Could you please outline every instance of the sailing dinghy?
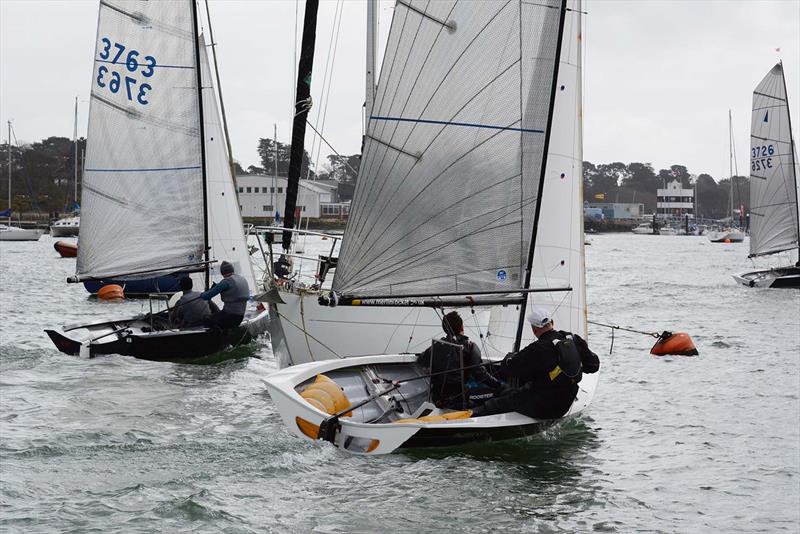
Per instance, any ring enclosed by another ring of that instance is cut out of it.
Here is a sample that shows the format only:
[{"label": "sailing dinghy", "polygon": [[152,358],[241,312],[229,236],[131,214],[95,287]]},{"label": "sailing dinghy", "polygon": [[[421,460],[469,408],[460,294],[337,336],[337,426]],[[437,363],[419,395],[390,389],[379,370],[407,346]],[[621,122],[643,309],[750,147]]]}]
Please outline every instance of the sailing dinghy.
[{"label": "sailing dinghy", "polygon": [[[245,237],[206,47],[199,30],[195,0],[117,1],[103,0],[100,9],[90,109],[90,130],[82,195],[83,205],[75,282],[119,280],[126,284],[156,277],[192,276],[195,289],[208,289],[213,281],[223,278],[217,268],[223,259],[233,263],[236,272],[247,280],[252,295],[257,289]],[[60,351],[70,354],[123,354],[145,359],[188,359],[210,354],[232,345],[246,343],[267,329],[268,313],[264,307],[251,302],[242,324],[230,330],[199,328],[173,329],[165,312],[83,325],[74,325],[46,331]]]},{"label": "sailing dinghy", "polygon": [[751,128],[750,221],[750,258],[790,252],[790,265],[752,271],[732,276],[736,281],[749,287],[800,288],[800,263],[797,258],[800,247],[800,232],[798,212],[797,164],[795,144],[793,140],[786,87],[782,63],[777,63],[754,90]]},{"label": "sailing dinghy", "polygon": [[[337,310],[353,306],[366,310],[384,306],[431,309],[488,307],[491,311],[488,331],[477,340],[483,354],[498,358],[533,340],[524,319],[527,307],[534,304],[550,310],[558,327],[586,336],[582,200],[581,59],[581,9],[580,0],[529,2],[518,0],[506,2],[399,2],[395,12],[373,110],[370,115],[360,174],[329,298],[322,300]],[[267,388],[286,426],[299,437],[324,440],[354,454],[385,454],[406,447],[430,447],[515,438],[536,433],[560,420],[538,420],[516,413],[471,417],[471,411],[438,409],[431,401],[430,369],[418,363],[416,354],[383,354],[310,362],[285,368],[266,378]],[[590,405],[599,374],[585,375],[576,400],[565,417],[571,417]]]}]

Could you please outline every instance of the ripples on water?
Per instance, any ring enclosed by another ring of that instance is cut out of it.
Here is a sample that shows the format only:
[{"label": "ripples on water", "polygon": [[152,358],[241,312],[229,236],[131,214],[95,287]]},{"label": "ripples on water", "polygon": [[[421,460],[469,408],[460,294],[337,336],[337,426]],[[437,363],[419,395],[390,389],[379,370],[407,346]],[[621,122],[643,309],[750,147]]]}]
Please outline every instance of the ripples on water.
[{"label": "ripples on water", "polygon": [[800,523],[800,291],[754,290],[735,286],[728,274],[747,268],[745,244],[713,245],[704,238],[619,235],[596,235],[587,251],[590,319],[650,330],[670,329],[690,332],[701,356],[656,359],[647,355],[652,339],[618,332],[611,357],[607,329],[591,328],[591,343],[604,362],[599,390],[587,415],[530,439],[445,450],[415,450],[378,458],[347,457],[327,445],[299,440],[286,432],[261,382],[276,367],[266,340],[230,354],[231,361],[205,366],[162,364],[115,356],[84,360],[57,353],[42,331],[43,327],[140,312],[141,301],[114,305],[88,300],[82,288],[63,284],[75,261],[57,258],[48,235],[38,243],[0,243],[0,530],[14,532],[265,532],[647,532],[799,532]]}]

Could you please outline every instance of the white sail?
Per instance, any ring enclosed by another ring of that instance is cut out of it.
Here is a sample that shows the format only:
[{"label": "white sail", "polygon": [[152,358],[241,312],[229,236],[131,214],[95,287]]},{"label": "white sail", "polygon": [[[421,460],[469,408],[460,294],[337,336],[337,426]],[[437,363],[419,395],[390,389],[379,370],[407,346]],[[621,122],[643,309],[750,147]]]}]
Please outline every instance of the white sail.
[{"label": "white sail", "polygon": [[[529,296],[527,309],[536,306],[551,312],[557,329],[570,331],[587,338],[584,262],[582,151],[581,24],[581,1],[572,0],[567,3],[557,87],[541,208],[536,239],[531,287],[540,288],[569,288],[569,291],[534,293]],[[512,351],[518,325],[519,310],[515,307],[493,307],[491,314],[487,344],[496,358]],[[530,327],[526,322],[522,330],[521,348],[534,341]],[[595,375],[585,375],[584,380],[592,380]]]},{"label": "white sail", "polygon": [[537,204],[558,37],[561,2],[555,0],[491,2],[423,1],[397,2],[375,100],[367,128],[363,160],[333,286],[337,292],[360,295],[399,295],[460,293],[485,290],[512,291],[523,286]]},{"label": "white sail", "polygon": [[252,292],[257,290],[248,248],[243,231],[243,223],[239,206],[222,123],[207,49],[203,35],[200,36],[203,89],[203,106],[207,178],[208,219],[209,244],[209,260],[216,260],[212,268],[212,280],[218,280],[222,278],[218,271],[222,260],[234,263],[235,271],[246,279]]},{"label": "white sail", "polygon": [[[190,0],[161,0],[157,2],[142,0],[103,0],[100,4],[91,96],[85,176],[82,188],[82,214],[77,274],[99,277],[159,268],[165,270],[202,261],[204,241],[203,190],[194,33]],[[139,277],[154,276],[151,272]]]},{"label": "white sail", "polygon": [[797,165],[793,146],[789,111],[782,64],[776,64],[754,90],[751,131],[750,218],[750,256],[759,256],[797,248],[800,244],[798,233]]}]

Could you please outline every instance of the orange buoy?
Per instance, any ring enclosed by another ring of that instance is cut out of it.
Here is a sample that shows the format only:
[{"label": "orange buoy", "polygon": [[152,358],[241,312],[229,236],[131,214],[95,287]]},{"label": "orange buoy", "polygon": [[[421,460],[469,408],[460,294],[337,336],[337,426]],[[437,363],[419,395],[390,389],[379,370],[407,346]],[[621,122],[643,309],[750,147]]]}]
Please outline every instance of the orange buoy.
[{"label": "orange buoy", "polygon": [[685,333],[672,333],[666,331],[662,333],[657,341],[651,349],[650,354],[657,356],[672,355],[694,356],[699,354],[690,336]]},{"label": "orange buoy", "polygon": [[727,239],[724,239],[724,243],[729,244],[731,243],[731,240],[729,238],[725,238]]},{"label": "orange buoy", "polygon": [[123,289],[120,285],[114,284],[109,284],[100,288],[97,293],[97,296],[99,299],[111,301],[124,300],[124,293]]}]

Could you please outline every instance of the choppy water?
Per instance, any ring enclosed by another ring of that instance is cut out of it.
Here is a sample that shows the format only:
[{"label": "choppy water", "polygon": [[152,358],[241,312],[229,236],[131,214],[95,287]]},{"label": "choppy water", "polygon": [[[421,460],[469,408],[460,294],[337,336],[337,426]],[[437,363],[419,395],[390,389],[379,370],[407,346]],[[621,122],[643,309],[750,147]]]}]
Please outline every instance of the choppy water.
[{"label": "choppy water", "polygon": [[285,431],[260,380],[275,368],[268,341],[238,351],[234,360],[211,366],[159,364],[115,356],[84,360],[57,353],[43,333],[42,327],[140,311],[142,303],[108,304],[88,300],[82,288],[62,283],[74,269],[74,260],[58,259],[48,235],[37,243],[0,243],[0,530],[11,532],[584,532],[799,532],[800,520],[800,291],[748,289],[734,285],[728,274],[746,268],[746,244],[713,245],[704,238],[598,234],[587,249],[590,319],[650,330],[668,329],[689,331],[701,352],[700,357],[659,359],[649,357],[650,338],[618,332],[610,357],[608,330],[593,326],[590,341],[605,365],[595,402],[585,416],[532,439],[449,450],[420,450],[373,458],[345,456],[328,445],[299,440]]}]

